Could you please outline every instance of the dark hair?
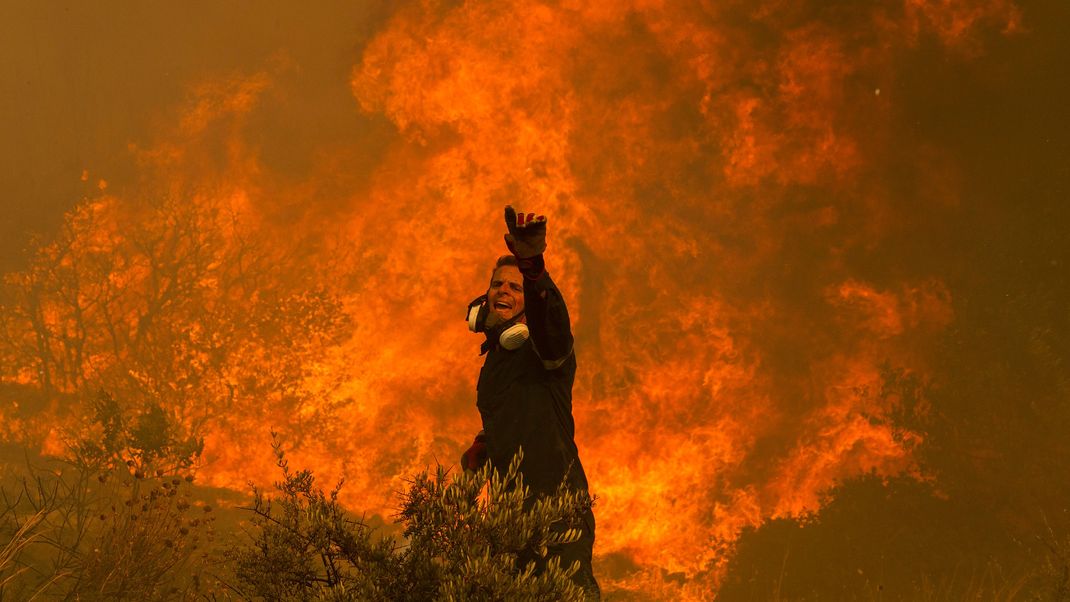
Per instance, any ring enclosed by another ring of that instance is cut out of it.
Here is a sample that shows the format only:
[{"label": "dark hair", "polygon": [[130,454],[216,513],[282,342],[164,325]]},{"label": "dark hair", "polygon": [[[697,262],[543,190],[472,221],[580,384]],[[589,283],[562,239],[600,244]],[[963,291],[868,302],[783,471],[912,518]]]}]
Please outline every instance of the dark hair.
[{"label": "dark hair", "polygon": [[518,261],[514,255],[502,255],[497,259],[491,274],[490,280],[493,281],[494,275],[500,267],[507,266],[519,267]]}]

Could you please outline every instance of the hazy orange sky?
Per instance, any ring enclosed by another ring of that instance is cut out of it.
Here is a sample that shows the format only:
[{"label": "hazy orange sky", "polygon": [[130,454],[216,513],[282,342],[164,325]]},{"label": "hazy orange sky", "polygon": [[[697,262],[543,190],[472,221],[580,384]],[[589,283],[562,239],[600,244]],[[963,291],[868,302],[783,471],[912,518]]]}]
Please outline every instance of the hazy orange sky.
[{"label": "hazy orange sky", "polygon": [[285,3],[242,2],[140,3],[108,1],[90,4],[58,2],[5,2],[5,17],[0,27],[3,49],[0,59],[0,113],[5,134],[0,142],[0,180],[8,192],[0,240],[0,264],[5,270],[19,264],[19,252],[30,232],[51,233],[63,212],[88,193],[80,179],[83,169],[92,172],[91,192],[102,177],[117,187],[129,186],[138,175],[128,146],[147,144],[189,95],[191,85],[204,79],[257,71],[276,63],[288,63],[286,99],[274,115],[264,115],[263,142],[278,169],[302,171],[325,146],[382,138],[382,123],[359,114],[347,78],[369,36],[388,15],[391,2],[327,2],[313,12]]}]

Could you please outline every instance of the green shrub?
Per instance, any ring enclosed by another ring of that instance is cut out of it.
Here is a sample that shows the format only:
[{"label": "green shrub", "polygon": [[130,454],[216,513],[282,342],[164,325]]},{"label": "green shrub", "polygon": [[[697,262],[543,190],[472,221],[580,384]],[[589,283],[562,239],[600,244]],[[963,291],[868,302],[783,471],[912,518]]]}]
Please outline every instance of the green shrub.
[{"label": "green shrub", "polygon": [[517,455],[503,476],[488,466],[476,473],[450,474],[440,465],[432,475],[424,471],[413,478],[402,498],[398,516],[405,535],[403,542],[377,533],[365,524],[348,516],[336,499],[342,483],[328,493],[316,487],[313,474],[307,470],[292,472],[277,439],[273,446],[284,479],[275,485],[281,495],[271,500],[255,489],[253,508],[258,529],[250,545],[234,550],[239,593],[248,597],[275,600],[583,600],[583,592],[570,581],[578,566],[564,567],[553,557],[537,572],[535,559],[545,560],[551,547],[576,541],[580,536],[579,521],[592,502],[586,494],[561,488],[555,495],[532,500],[518,469],[522,455]]}]

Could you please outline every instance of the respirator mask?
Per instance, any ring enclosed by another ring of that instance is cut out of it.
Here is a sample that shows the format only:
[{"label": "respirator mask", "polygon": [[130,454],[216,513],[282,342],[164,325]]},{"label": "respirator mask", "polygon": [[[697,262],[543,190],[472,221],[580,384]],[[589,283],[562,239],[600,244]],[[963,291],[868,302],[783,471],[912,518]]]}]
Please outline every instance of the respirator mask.
[{"label": "respirator mask", "polygon": [[509,320],[494,327],[490,331],[486,330],[486,321],[490,311],[487,295],[485,294],[472,301],[468,306],[466,317],[470,331],[477,333],[487,333],[489,338],[497,335],[498,344],[503,348],[511,351],[519,348],[529,339],[529,331],[527,325],[517,321],[524,315],[522,311]]}]

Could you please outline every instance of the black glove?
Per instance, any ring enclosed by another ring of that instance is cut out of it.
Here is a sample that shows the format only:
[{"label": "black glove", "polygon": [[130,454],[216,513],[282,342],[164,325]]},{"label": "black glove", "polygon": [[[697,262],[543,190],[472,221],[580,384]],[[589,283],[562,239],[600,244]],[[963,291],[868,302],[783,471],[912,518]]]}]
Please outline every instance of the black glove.
[{"label": "black glove", "polygon": [[505,207],[505,218],[509,233],[505,235],[505,242],[511,253],[517,258],[519,270],[527,279],[536,280],[541,277],[545,270],[543,256],[546,246],[546,217],[532,213],[526,214],[517,214],[511,205]]},{"label": "black glove", "polygon": [[477,435],[471,447],[462,454],[460,462],[463,470],[473,472],[480,470],[487,461],[488,455],[485,443],[485,436],[482,430]]},{"label": "black glove", "polygon": [[528,259],[542,254],[546,248],[546,216],[531,213],[518,215],[512,206],[505,206],[505,220],[509,233],[505,235],[505,241],[511,253],[519,259]]}]

